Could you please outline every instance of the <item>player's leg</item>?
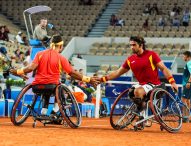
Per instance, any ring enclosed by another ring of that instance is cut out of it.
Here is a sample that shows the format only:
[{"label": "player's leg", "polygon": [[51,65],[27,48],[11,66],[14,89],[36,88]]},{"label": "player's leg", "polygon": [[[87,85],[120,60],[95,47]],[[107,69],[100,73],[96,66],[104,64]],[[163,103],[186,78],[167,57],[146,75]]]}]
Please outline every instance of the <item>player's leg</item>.
[{"label": "player's leg", "polygon": [[183,87],[182,101],[188,108],[188,109],[184,106],[182,107],[183,121],[184,122],[189,122],[189,117],[190,113],[188,112],[191,112],[187,110],[190,109],[190,104],[189,93],[190,93],[189,89],[188,89],[185,87]]},{"label": "player's leg", "polygon": [[50,94],[43,94],[42,97],[42,107],[41,114],[43,115],[47,115],[49,102],[50,96]]},{"label": "player's leg", "polygon": [[153,89],[154,85],[150,84],[147,84],[143,85],[137,85],[133,86],[135,87],[134,91],[134,95],[133,100],[135,103],[136,104],[138,105],[138,110],[141,111],[146,107],[146,103],[147,99],[145,99],[147,95],[149,92],[150,91]]}]

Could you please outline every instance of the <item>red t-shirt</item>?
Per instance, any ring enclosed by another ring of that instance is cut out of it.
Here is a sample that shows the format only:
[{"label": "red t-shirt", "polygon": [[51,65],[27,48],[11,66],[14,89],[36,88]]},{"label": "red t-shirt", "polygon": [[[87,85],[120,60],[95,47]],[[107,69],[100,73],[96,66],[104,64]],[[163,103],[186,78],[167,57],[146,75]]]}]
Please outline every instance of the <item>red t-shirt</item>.
[{"label": "red t-shirt", "polygon": [[59,84],[60,72],[64,71],[68,73],[69,74],[72,70],[72,68],[67,59],[62,56],[61,54],[56,51],[51,49],[46,49],[48,50],[41,51],[37,53],[33,61],[33,63],[37,64],[38,65],[37,70],[35,77],[35,78],[32,84],[34,85],[37,84]]},{"label": "red t-shirt", "polygon": [[156,85],[160,84],[160,81],[158,75],[158,69],[156,65],[156,64],[160,62],[161,60],[158,55],[154,52],[153,51],[145,50],[142,55],[137,55],[135,54],[127,58],[123,64],[122,67],[127,69],[131,69],[136,78],[141,85],[148,84],[146,83],[151,83]]}]

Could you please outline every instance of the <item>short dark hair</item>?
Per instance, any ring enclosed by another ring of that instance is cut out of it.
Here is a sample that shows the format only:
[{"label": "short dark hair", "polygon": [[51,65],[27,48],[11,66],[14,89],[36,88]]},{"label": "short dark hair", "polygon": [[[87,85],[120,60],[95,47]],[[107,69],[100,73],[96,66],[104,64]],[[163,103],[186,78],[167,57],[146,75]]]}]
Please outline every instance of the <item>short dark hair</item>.
[{"label": "short dark hair", "polygon": [[45,17],[43,17],[39,20],[49,20]]},{"label": "short dark hair", "polygon": [[184,55],[188,57],[191,57],[191,52],[190,51],[187,51],[183,52],[183,56]]},{"label": "short dark hair", "polygon": [[143,49],[145,50],[146,49],[145,46],[146,41],[145,41],[143,37],[137,36],[131,36],[130,39],[130,41],[134,41],[138,43],[139,45],[143,45]]},{"label": "short dark hair", "polygon": [[59,35],[53,35],[51,41],[53,43],[58,43],[62,41],[62,37]]}]

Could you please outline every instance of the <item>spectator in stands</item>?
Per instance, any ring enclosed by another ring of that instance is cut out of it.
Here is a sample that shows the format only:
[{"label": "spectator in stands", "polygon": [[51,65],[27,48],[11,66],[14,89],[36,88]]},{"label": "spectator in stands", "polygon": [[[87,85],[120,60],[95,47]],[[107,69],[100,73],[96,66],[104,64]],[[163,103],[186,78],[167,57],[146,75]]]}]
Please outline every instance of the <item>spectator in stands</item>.
[{"label": "spectator in stands", "polygon": [[82,54],[77,54],[77,58],[82,59],[83,59],[81,55]]},{"label": "spectator in stands", "polygon": [[148,31],[150,29],[149,26],[149,18],[147,18],[143,24],[142,29],[146,31]]},{"label": "spectator in stands", "polygon": [[23,39],[24,45],[29,46],[29,43],[26,36],[23,36]]},{"label": "spectator in stands", "polygon": [[188,26],[189,24],[190,19],[190,15],[189,8],[186,8],[184,12],[183,11],[182,24],[184,26]]},{"label": "spectator in stands", "polygon": [[[75,79],[71,77],[71,84],[75,86],[78,86],[78,80]],[[76,72],[78,72],[78,70],[76,69],[73,70]]]},{"label": "spectator in stands", "polygon": [[17,62],[19,63],[23,63],[25,59],[25,55],[24,52],[21,51],[19,54],[19,56]]},{"label": "spectator in stands", "polygon": [[9,29],[8,31],[6,26],[0,26],[0,40],[9,41],[9,36],[8,38]]},{"label": "spectator in stands", "polygon": [[[66,75],[65,82],[64,82],[66,85],[71,87],[72,89],[71,84],[71,78],[67,73]],[[62,75],[61,77],[61,82],[62,80]]]},{"label": "spectator in stands", "polygon": [[[190,110],[191,105],[190,107],[191,91],[191,52],[189,51],[185,51],[183,54],[183,59],[186,63],[185,67],[184,68],[183,79],[182,86],[183,84],[183,89],[182,100],[185,105],[187,105],[187,106]],[[190,111],[187,111],[184,107],[183,109],[183,122],[189,122]]]},{"label": "spectator in stands", "polygon": [[88,5],[93,5],[93,0],[89,0],[85,3]]},{"label": "spectator in stands", "polygon": [[47,26],[47,21],[48,23],[47,18],[43,18],[40,20],[40,24],[38,24],[35,28],[33,35],[33,38],[39,40],[43,42],[47,42],[45,41],[49,40],[50,36],[48,36],[46,28]]},{"label": "spectator in stands", "polygon": [[171,12],[171,15],[172,17],[176,15],[179,15],[182,9],[178,6],[177,7],[177,3],[175,3],[173,8]]},{"label": "spectator in stands", "polygon": [[63,82],[63,85],[66,81],[66,72],[62,72],[61,75],[61,79],[60,80],[62,84]]},{"label": "spectator in stands", "polygon": [[79,4],[89,5],[93,5],[93,3],[94,5],[93,0],[80,0]]},{"label": "spectator in stands", "polygon": [[121,18],[120,17],[117,23],[117,26],[121,26],[121,27],[125,25],[125,21]]},{"label": "spectator in stands", "polygon": [[24,46],[24,42],[22,37],[22,33],[23,34],[20,30],[16,36],[16,39],[19,44],[23,44]]},{"label": "spectator in stands", "polygon": [[151,15],[151,8],[150,3],[147,3],[145,6],[144,10],[143,11],[143,15],[147,15],[145,16]]},{"label": "spectator in stands", "polygon": [[159,26],[165,26],[166,24],[166,19],[163,15],[159,18],[158,25]]},{"label": "spectator in stands", "polygon": [[[84,88],[88,87],[87,86],[87,84],[81,81],[78,81],[78,86]],[[84,74],[83,69],[79,69],[79,72],[82,76]]]},{"label": "spectator in stands", "polygon": [[117,15],[112,14],[110,20],[110,25],[115,26],[118,24],[118,20],[116,16]]},{"label": "spectator in stands", "polygon": [[10,34],[10,31],[6,25],[4,25],[5,32],[8,34],[9,32]]},{"label": "spectator in stands", "polygon": [[176,26],[179,27],[180,25],[180,21],[178,17],[179,16],[174,16],[173,20],[172,21],[172,26]]},{"label": "spectator in stands", "polygon": [[153,5],[151,9],[151,14],[156,15],[160,14],[159,13],[159,12],[158,8],[157,3],[153,3]]},{"label": "spectator in stands", "polygon": [[15,62],[19,64],[25,63],[24,62],[25,56],[24,52],[23,52],[18,49],[17,50],[16,52],[18,53],[15,53]]},{"label": "spectator in stands", "polygon": [[[91,85],[87,83],[81,82],[83,81],[78,81],[78,83],[77,87],[79,87],[84,93],[85,95],[86,93],[87,99],[86,98],[85,102],[91,102],[92,100],[93,94],[91,94],[95,91]],[[79,74],[80,72],[83,76],[84,72],[83,74],[83,69],[79,69]],[[92,75],[95,77],[98,77],[94,75]]]},{"label": "spectator in stands", "polygon": [[19,48],[17,49],[16,49],[14,53],[15,53],[15,56],[19,58],[20,52],[21,52]]},{"label": "spectator in stands", "polygon": [[23,63],[25,67],[26,66],[30,63],[30,50],[27,50],[25,53],[25,59]]},{"label": "spectator in stands", "polygon": [[29,42],[26,36],[24,34],[23,39],[23,41],[25,46],[29,46]]}]

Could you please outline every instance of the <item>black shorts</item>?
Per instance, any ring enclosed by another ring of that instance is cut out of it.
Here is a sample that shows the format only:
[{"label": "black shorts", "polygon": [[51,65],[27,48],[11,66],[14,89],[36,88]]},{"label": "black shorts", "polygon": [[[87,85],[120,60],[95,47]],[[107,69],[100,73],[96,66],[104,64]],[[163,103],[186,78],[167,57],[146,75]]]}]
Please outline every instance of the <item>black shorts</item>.
[{"label": "black shorts", "polygon": [[184,85],[183,87],[183,91],[182,96],[183,97],[187,99],[191,99],[191,88],[187,89]]}]

